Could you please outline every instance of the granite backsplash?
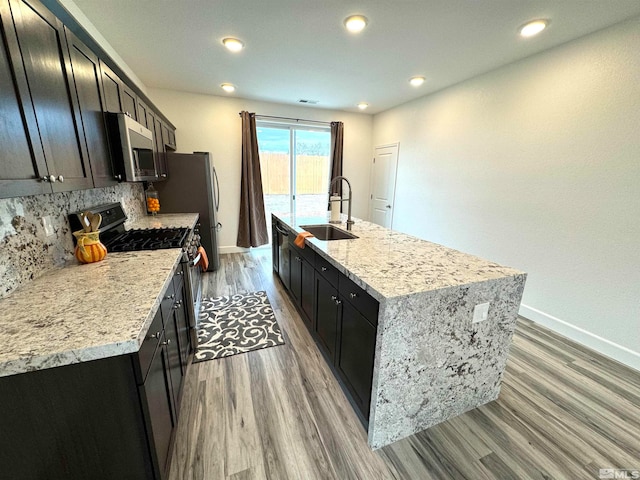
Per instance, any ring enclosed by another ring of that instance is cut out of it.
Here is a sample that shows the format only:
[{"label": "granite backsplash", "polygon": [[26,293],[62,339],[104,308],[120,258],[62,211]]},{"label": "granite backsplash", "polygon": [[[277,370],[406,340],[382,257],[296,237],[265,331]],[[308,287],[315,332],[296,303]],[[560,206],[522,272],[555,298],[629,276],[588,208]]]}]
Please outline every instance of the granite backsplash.
[{"label": "granite backsplash", "polygon": [[[142,183],[122,183],[112,187],[4,199],[0,199],[0,298],[9,294],[15,289],[42,275],[46,271],[61,265],[72,257],[74,247],[67,214],[86,208],[106,203],[121,201],[128,218],[128,222],[132,222],[146,215]],[[41,217],[50,215],[55,232],[50,236],[46,236]]]}]

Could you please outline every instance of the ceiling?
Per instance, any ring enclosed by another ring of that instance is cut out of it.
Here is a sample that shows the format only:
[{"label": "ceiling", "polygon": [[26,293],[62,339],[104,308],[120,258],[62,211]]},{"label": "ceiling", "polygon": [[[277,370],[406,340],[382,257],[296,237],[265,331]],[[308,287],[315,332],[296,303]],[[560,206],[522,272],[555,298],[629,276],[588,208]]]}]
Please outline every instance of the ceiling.
[{"label": "ceiling", "polygon": [[[238,88],[232,96],[296,105],[300,99],[317,100],[317,108],[358,111],[356,104],[362,101],[370,104],[365,113],[376,113],[640,14],[640,0],[344,0],[73,0],[76,4],[147,87],[169,89],[224,96],[219,84],[232,83]],[[551,19],[549,27],[537,37],[523,39],[516,33],[519,26],[536,17]],[[358,35],[347,33],[342,21],[351,14],[363,14],[369,21],[367,28]],[[224,48],[220,41],[229,35],[245,42],[245,49],[235,55]],[[409,85],[408,80],[413,75],[425,75],[426,81],[419,89]]]}]

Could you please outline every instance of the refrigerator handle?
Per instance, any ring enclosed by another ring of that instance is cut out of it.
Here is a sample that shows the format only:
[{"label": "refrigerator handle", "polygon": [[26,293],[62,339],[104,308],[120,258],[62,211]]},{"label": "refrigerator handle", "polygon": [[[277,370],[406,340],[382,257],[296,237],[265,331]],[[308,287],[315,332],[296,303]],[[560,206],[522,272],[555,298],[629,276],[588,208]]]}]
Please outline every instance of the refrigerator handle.
[{"label": "refrigerator handle", "polygon": [[218,211],[219,207],[220,193],[219,189],[219,185],[217,173],[215,167],[213,167],[213,173],[215,181],[215,206],[216,212]]}]

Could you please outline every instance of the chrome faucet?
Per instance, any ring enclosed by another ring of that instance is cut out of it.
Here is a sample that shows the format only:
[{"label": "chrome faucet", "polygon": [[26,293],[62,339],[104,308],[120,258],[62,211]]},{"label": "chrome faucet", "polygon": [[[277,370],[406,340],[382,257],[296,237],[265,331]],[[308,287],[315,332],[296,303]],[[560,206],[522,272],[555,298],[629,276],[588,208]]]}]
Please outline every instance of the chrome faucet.
[{"label": "chrome faucet", "polygon": [[[355,222],[352,219],[351,215],[352,201],[352,190],[351,185],[349,181],[346,177],[342,176],[336,176],[331,180],[329,188],[330,193],[333,186],[336,181],[343,180],[347,182],[349,189],[348,208],[348,219],[346,223],[347,225],[347,229],[349,232],[352,228],[352,226]],[[346,201],[345,199],[341,199],[340,202]]]}]

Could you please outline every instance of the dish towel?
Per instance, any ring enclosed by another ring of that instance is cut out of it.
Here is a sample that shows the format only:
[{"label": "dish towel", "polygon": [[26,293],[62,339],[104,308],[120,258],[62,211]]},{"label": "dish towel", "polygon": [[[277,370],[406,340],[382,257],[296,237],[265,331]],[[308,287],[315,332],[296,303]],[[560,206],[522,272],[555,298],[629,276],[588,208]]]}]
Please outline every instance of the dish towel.
[{"label": "dish towel", "polygon": [[304,249],[305,245],[305,238],[310,238],[315,236],[309,232],[304,231],[300,233],[299,233],[294,242],[294,244],[298,247],[302,249]]},{"label": "dish towel", "polygon": [[202,269],[203,271],[207,271],[209,264],[208,258],[205,249],[201,245],[198,249],[198,252],[201,256],[200,260],[198,264]]}]

